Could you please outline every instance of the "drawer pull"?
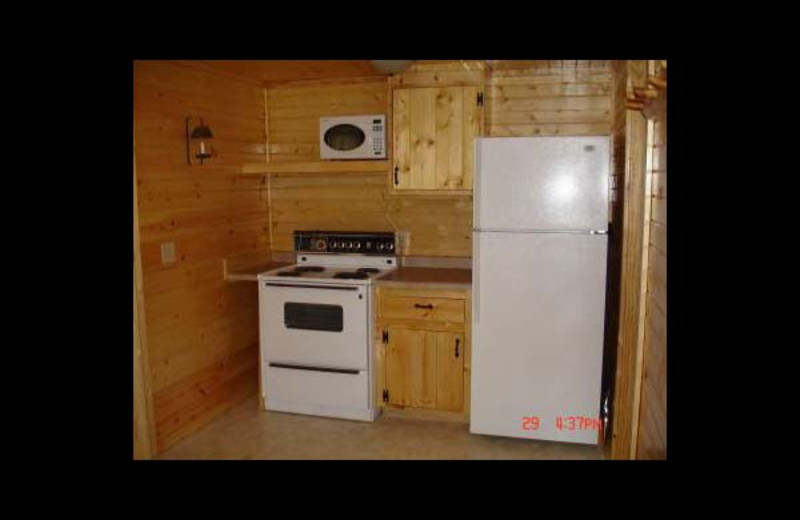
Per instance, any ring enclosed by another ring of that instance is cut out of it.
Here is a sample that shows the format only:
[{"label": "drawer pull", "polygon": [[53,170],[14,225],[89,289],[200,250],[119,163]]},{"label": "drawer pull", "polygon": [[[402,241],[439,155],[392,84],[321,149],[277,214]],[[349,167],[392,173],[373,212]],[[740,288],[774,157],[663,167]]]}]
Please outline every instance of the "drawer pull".
[{"label": "drawer pull", "polygon": [[458,338],[456,338],[455,343],[455,357],[458,358],[459,356],[459,345],[460,339]]},{"label": "drawer pull", "polygon": [[420,309],[432,309],[435,307],[431,304],[415,304],[414,307]]}]

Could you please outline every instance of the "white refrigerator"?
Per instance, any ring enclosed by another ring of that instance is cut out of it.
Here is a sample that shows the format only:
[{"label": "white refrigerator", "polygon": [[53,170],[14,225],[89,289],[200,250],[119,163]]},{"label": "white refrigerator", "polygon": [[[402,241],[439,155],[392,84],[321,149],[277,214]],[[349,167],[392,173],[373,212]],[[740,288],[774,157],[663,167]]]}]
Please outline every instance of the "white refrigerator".
[{"label": "white refrigerator", "polygon": [[480,138],[476,140],[474,200],[472,346],[470,432],[480,434],[592,444],[599,440],[605,303],[610,145],[608,136],[576,137]]}]

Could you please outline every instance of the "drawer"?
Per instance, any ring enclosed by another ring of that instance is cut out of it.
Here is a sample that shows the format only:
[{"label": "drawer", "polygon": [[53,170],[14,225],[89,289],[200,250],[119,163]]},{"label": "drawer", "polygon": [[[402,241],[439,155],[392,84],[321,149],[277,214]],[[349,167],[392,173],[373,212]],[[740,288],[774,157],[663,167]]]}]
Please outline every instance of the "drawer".
[{"label": "drawer", "polygon": [[421,320],[457,323],[465,323],[465,300],[457,299],[422,297],[411,297],[389,296],[381,299],[380,314],[381,318]]},{"label": "drawer", "polygon": [[370,391],[369,372],[364,370],[333,372],[323,370],[305,369],[297,365],[267,363],[263,371],[265,409],[269,410],[371,421],[374,417],[370,405]]}]

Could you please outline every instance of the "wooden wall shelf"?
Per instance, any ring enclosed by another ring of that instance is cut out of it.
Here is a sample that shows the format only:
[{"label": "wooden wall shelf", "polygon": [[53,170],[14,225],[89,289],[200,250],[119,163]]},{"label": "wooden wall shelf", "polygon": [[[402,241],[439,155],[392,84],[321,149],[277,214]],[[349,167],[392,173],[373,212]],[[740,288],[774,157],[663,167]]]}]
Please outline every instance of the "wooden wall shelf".
[{"label": "wooden wall shelf", "polygon": [[318,173],[388,173],[390,166],[388,160],[369,160],[357,161],[324,161],[302,162],[256,163],[244,164],[241,171],[245,174]]}]

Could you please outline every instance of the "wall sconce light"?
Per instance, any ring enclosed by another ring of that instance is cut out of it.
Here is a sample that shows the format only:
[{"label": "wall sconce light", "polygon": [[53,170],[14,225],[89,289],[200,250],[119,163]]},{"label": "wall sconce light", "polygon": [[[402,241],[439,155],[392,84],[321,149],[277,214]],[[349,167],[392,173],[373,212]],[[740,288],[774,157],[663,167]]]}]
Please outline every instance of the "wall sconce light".
[{"label": "wall sconce light", "polygon": [[187,162],[190,166],[193,165],[193,157],[200,160],[201,166],[205,160],[211,158],[214,153],[209,141],[214,138],[210,128],[204,122],[202,118],[199,118],[199,125],[190,130],[192,118],[187,116],[186,121],[186,134]]}]

